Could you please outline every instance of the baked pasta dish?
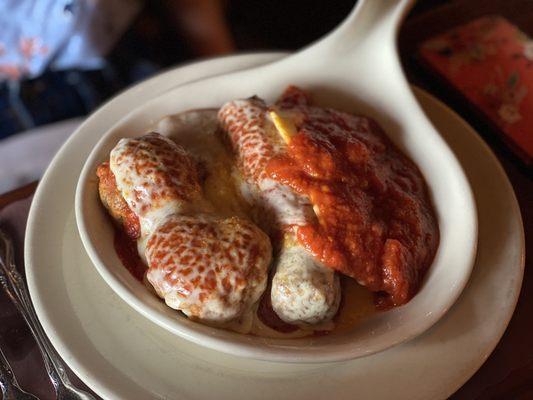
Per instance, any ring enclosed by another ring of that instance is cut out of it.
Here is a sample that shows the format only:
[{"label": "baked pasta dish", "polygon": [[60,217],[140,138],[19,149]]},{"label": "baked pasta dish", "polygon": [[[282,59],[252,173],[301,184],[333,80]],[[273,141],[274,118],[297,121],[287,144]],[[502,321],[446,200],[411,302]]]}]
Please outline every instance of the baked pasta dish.
[{"label": "baked pasta dish", "polygon": [[196,322],[249,334],[270,337],[295,337],[333,333],[350,327],[370,313],[401,306],[415,296],[438,248],[439,230],[425,182],[417,166],[391,142],[376,122],[367,117],[316,106],[305,91],[291,85],[273,105],[257,97],[227,102],[219,109],[196,110],[165,117],[151,131],[140,137],[121,139],[96,171],[99,181],[99,198],[116,226],[115,247],[123,265],[169,306]]}]

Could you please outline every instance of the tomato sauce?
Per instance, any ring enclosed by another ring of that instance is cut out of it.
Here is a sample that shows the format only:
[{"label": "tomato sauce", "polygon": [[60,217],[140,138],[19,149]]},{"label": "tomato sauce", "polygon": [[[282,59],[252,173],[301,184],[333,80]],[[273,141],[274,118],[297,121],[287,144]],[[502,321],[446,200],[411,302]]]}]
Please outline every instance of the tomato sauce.
[{"label": "tomato sauce", "polygon": [[295,119],[297,134],[288,141],[287,151],[271,159],[267,166],[267,174],[273,179],[309,197],[318,219],[305,225],[293,227],[300,242],[327,266],[353,278],[375,293],[378,305],[383,308],[404,304],[415,294],[426,271],[432,261],[438,244],[439,234],[437,224],[424,180],[417,167],[393,145],[376,123],[368,118],[311,106],[302,102],[292,103],[285,98],[279,106],[299,117]]},{"label": "tomato sauce", "polygon": [[271,300],[271,286],[269,285],[265,291],[259,303],[257,311],[257,317],[267,326],[279,332],[284,333],[290,333],[298,330],[298,326],[290,324],[282,320],[275,312],[272,307]]},{"label": "tomato sauce", "polygon": [[138,253],[136,240],[132,239],[124,230],[115,227],[114,241],[114,245],[116,253],[124,267],[138,280],[142,283],[144,275],[147,268]]}]

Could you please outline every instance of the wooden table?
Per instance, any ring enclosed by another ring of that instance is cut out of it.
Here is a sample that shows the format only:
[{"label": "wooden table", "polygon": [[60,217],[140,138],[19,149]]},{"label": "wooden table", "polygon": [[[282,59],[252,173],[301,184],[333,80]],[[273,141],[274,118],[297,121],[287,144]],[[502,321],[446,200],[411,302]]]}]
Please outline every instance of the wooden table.
[{"label": "wooden table", "polygon": [[[514,188],[521,209],[526,235],[526,254],[533,254],[533,182],[529,176],[530,171],[523,167],[496,135],[490,133],[490,129],[481,121],[472,116],[457,97],[436,84],[421,70],[412,57],[416,44],[425,38],[453,24],[457,24],[482,14],[493,13],[503,14],[516,23],[526,32],[533,36],[533,1],[504,0],[488,1],[469,0],[463,1],[449,2],[437,9],[431,8],[431,3],[442,3],[442,1],[431,1],[416,8],[408,19],[400,35],[400,48],[404,65],[411,81],[431,92],[457,111],[479,132],[489,132],[484,137],[496,154],[505,169]],[[527,255],[524,281],[518,305],[507,330],[498,346],[483,366],[451,399],[455,400],[486,399],[533,399],[533,340],[531,339],[533,327],[533,272],[532,257]],[[36,182],[0,196],[0,209],[13,202],[30,196],[35,190]]]},{"label": "wooden table", "polygon": [[520,27],[525,32],[533,38],[533,1],[523,0],[494,0],[490,1],[470,0],[463,0],[447,2],[429,0],[419,2],[400,31],[399,46],[403,64],[410,81],[424,88],[440,99],[457,112],[479,132],[495,153],[506,171],[515,191],[520,207],[524,224],[526,240],[526,260],[524,280],[518,304],[512,319],[505,334],[493,353],[481,368],[451,399],[455,400],[488,399],[533,399],[533,341],[530,336],[533,326],[533,268],[531,255],[533,251],[533,184],[531,173],[503,143],[499,136],[485,123],[473,115],[458,96],[436,81],[419,66],[415,56],[417,44],[424,40],[455,25],[463,23],[482,15],[493,14],[501,14]]}]

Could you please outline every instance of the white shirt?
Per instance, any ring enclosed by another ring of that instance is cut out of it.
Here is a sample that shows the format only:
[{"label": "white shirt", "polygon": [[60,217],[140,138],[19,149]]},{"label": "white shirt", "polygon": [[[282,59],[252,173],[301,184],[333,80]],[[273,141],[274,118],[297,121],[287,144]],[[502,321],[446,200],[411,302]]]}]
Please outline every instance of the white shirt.
[{"label": "white shirt", "polygon": [[101,67],[103,58],[112,48],[120,36],[127,28],[140,9],[139,0],[0,0],[0,81],[7,79],[18,79],[22,77],[36,77],[47,68],[58,70],[71,68],[94,69]]}]

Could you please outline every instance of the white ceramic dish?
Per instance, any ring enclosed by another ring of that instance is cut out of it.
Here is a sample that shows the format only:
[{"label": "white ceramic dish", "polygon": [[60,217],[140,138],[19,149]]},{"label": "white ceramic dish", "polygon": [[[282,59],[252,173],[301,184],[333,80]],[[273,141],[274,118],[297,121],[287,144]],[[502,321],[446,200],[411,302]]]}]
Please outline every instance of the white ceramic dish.
[{"label": "white ceramic dish", "polygon": [[[350,32],[358,13],[352,14],[344,24],[323,41],[285,60],[257,69],[252,69],[238,74],[221,76],[175,88],[141,106],[117,122],[101,139],[89,156],[80,176],[76,197],[76,216],[82,242],[100,274],[123,299],[148,318],[174,333],[201,345],[236,355],[272,361],[299,362],[330,362],[368,355],[413,338],[432,326],[454,303],[468,280],[476,253],[477,233],[476,209],[470,187],[455,157],[427,120],[408,89],[397,60],[393,44],[395,31],[409,1],[390,2],[381,0],[375,2],[362,2],[359,22],[373,21],[375,25],[361,40],[357,50],[349,51],[347,56],[361,55],[364,59],[347,57],[360,74],[369,68],[372,63],[389,62],[390,73],[383,72],[378,81],[370,82],[362,76],[348,80],[338,71],[348,72],[352,65],[343,60],[321,64],[337,70],[325,75],[320,68],[300,70],[313,60],[322,63],[322,57],[334,55],[337,47],[351,34],[357,43],[357,32]],[[151,128],[162,117],[189,109],[219,106],[228,100],[256,95],[269,99],[275,98],[289,82],[309,88],[319,104],[368,115],[377,120],[394,142],[418,164],[427,181],[436,210],[440,231],[439,249],[419,292],[407,305],[368,318],[348,332],[338,335],[287,340],[252,337],[214,329],[189,321],[164,305],[122,267],[113,247],[113,231],[98,201],[95,174],[97,165],[107,159],[110,151],[121,137],[139,136]],[[383,46],[382,51],[373,46]],[[376,58],[380,53],[385,59]]]},{"label": "white ceramic dish", "polygon": [[80,241],[74,217],[73,200],[78,175],[88,154],[106,130],[131,109],[164,92],[169,86],[215,74],[268,62],[279,58],[281,54],[257,54],[211,60],[175,69],[134,87],[111,101],[89,118],[72,136],[58,153],[41,181],[34,198],[28,222],[25,247],[26,271],[31,296],[40,320],[56,349],[79,377],[102,397],[110,399],[202,399],[269,398],[299,400],[321,398],[377,400],[394,398],[400,400],[445,399],[461,386],[475,372],[491,353],[505,330],[516,304],[522,281],[524,257],[524,238],[519,209],[510,184],[493,154],[469,126],[435,98],[416,90],[418,100],[459,159],[468,176],[477,200],[480,232],[477,260],[469,283],[455,305],[434,327],[410,342],[368,357],[332,364],[283,364],[257,361],[230,356],[195,345],[166,331],[140,315],[111,290],[94,268]]}]

